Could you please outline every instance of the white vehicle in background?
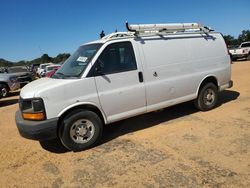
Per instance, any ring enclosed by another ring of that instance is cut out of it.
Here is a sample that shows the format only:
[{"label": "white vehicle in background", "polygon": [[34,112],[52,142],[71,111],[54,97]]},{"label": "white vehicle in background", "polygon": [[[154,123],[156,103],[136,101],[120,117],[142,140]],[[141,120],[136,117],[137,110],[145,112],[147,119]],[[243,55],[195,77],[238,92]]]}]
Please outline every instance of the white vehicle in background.
[{"label": "white vehicle in background", "polygon": [[55,64],[50,64],[52,65],[47,65],[44,70],[40,75],[41,77],[45,77],[47,73],[59,68],[60,66],[61,68],[61,65]]},{"label": "white vehicle in background", "polygon": [[82,150],[95,146],[102,136],[103,125],[177,104],[194,99],[197,109],[204,111],[210,110],[216,107],[218,99],[218,92],[232,87],[231,74],[231,60],[224,40],[221,34],[210,30],[195,23],[185,23],[183,24],[164,24],[126,25],[129,32],[119,32],[108,35],[99,40],[82,45],[78,49],[51,78],[42,78],[27,85],[21,90],[19,103],[20,109],[16,114],[16,123],[19,131],[22,136],[29,139],[40,140],[59,138],[63,145],[71,150]]},{"label": "white vehicle in background", "polygon": [[43,63],[45,64],[40,64],[40,65],[37,70],[37,74],[40,78],[41,76],[41,75],[45,70],[46,66],[52,65],[54,63]]},{"label": "white vehicle in background", "polygon": [[229,49],[229,52],[231,56],[232,60],[236,60],[242,58],[247,58],[245,59],[250,60],[250,41],[248,42],[244,42],[237,48]]}]

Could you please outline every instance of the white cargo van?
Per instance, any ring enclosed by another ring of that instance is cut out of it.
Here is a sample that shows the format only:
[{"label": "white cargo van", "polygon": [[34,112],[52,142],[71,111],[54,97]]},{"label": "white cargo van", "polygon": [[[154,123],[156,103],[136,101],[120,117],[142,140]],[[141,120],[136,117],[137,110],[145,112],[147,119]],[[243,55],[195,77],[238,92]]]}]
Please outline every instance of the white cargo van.
[{"label": "white cargo van", "polygon": [[55,138],[59,138],[63,145],[71,150],[82,150],[94,146],[102,136],[103,124],[107,124],[141,114],[153,111],[187,101],[194,100],[197,108],[203,111],[210,110],[216,106],[219,91],[232,87],[231,74],[231,63],[227,48],[222,35],[205,28],[195,23],[188,23],[184,24],[165,24],[127,25],[128,32],[113,33],[97,41],[82,45],[78,49],[51,78],[43,78],[26,85],[20,92],[20,109],[16,114],[16,123],[20,133],[23,137],[36,140],[47,140]]}]

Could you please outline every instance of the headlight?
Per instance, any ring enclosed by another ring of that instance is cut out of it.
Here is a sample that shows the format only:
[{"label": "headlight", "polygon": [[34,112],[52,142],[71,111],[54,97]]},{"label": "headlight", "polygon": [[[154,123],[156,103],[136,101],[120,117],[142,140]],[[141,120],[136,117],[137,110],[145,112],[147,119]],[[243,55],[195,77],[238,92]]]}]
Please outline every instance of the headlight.
[{"label": "headlight", "polygon": [[22,113],[23,118],[27,120],[38,120],[36,121],[44,120],[46,119],[46,115],[43,100],[41,98],[25,99],[21,99],[20,97],[19,106],[20,104],[20,109]]}]

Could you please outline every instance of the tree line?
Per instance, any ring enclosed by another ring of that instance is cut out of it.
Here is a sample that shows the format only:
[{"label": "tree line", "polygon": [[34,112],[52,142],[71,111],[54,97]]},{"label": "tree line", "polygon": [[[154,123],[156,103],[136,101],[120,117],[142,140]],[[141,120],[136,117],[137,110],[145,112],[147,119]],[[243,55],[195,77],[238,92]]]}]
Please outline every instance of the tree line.
[{"label": "tree line", "polygon": [[61,53],[63,54],[59,54],[55,57],[51,57],[47,54],[43,54],[41,57],[34,59],[30,61],[23,61],[14,62],[8,61],[4,59],[0,59],[0,67],[7,67],[16,66],[20,66],[24,65],[29,66],[33,64],[38,64],[47,63],[51,62],[57,64],[66,60],[70,55],[69,53]]},{"label": "tree line", "polygon": [[224,38],[226,43],[229,47],[232,46],[237,46],[241,44],[243,42],[250,41],[250,30],[244,30],[241,32],[242,33],[238,35],[238,38],[234,38],[233,36],[229,35],[224,35]]}]

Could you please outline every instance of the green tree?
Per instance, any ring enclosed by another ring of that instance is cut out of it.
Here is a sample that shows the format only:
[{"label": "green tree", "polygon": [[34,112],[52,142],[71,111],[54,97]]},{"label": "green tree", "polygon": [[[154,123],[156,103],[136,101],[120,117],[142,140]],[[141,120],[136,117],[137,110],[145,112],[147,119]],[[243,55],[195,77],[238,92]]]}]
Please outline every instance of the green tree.
[{"label": "green tree", "polygon": [[43,54],[40,59],[41,59],[41,63],[47,63],[51,62],[52,58],[47,55],[49,54]]},{"label": "green tree", "polygon": [[243,30],[241,34],[238,36],[238,40],[240,43],[248,41],[250,41],[250,30]]},{"label": "green tree", "polygon": [[62,53],[64,54],[59,54],[54,58],[53,58],[52,62],[57,64],[65,61],[70,55],[69,53]]},{"label": "green tree", "polygon": [[224,38],[225,41],[227,45],[238,45],[238,40],[233,37],[234,36],[229,35],[225,35]]}]

